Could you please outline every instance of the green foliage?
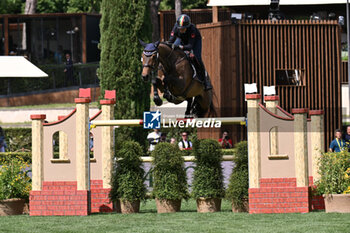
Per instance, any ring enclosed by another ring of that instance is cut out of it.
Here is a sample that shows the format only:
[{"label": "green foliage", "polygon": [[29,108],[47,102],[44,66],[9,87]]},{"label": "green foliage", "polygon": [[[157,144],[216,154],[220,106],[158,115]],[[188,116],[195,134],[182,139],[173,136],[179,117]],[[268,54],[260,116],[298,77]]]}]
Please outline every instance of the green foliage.
[{"label": "green foliage", "polygon": [[37,0],[37,4],[36,13],[63,13],[67,12],[68,2],[70,0]]},{"label": "green foliage", "polygon": [[222,153],[225,155],[233,155],[235,153],[235,149],[233,148],[229,149],[222,149]]},{"label": "green foliage", "polygon": [[24,162],[31,163],[32,155],[32,153],[30,152],[0,152],[0,161],[4,162],[4,161],[8,162],[17,157],[22,159]]},{"label": "green foliage", "polygon": [[196,159],[196,166],[194,170],[193,186],[192,195],[194,198],[198,198],[202,197],[207,198],[220,198],[224,196],[223,174],[221,165],[222,155],[221,147],[217,141],[212,139],[202,139],[194,142],[193,147],[193,153]]},{"label": "green foliage", "polygon": [[126,141],[122,146],[117,152],[117,165],[113,174],[112,179],[112,188],[110,194],[110,198],[115,201],[119,199],[130,201],[139,200],[145,200],[146,196],[146,189],[144,183],[144,171],[142,167],[142,162],[140,158],[143,154],[141,146],[136,142],[130,141]]},{"label": "green foliage", "polygon": [[[148,1],[144,0],[137,1],[133,0],[102,0],[101,9],[102,16],[100,24],[101,37],[99,46],[101,53],[100,67],[98,71],[100,80],[101,94],[106,90],[116,90],[115,119],[139,119],[143,117],[143,112],[149,110],[150,106],[150,101],[149,97],[150,89],[150,84],[145,84],[141,78],[141,64],[140,60],[142,49],[138,41],[139,37],[146,41],[151,35],[151,26],[149,18]],[[124,141],[133,139],[145,146],[146,140],[147,132],[141,128],[137,127],[122,127],[117,130],[116,146],[121,145]]]},{"label": "green foliage", "polygon": [[95,13],[99,13],[100,11],[100,7],[102,0],[69,0],[67,12],[70,13],[80,13],[84,12]]},{"label": "green foliage", "polygon": [[24,5],[22,0],[1,0],[0,3],[0,14],[17,14],[22,13],[22,9]]},{"label": "green foliage", "polygon": [[234,145],[234,157],[233,161],[235,165],[235,167],[239,168],[244,167],[248,167],[248,145],[247,141],[242,141]]},{"label": "green foliage", "polygon": [[31,190],[31,182],[30,178],[27,174],[26,168],[28,168],[28,165],[22,158],[18,157],[11,160],[4,161],[0,161],[0,163],[2,166],[0,169],[0,200],[15,198],[24,198],[28,199],[29,195],[29,191]]},{"label": "green foliage", "polygon": [[184,162],[182,154],[177,145],[173,145],[169,143],[160,143],[156,145],[155,149],[151,154],[154,159],[153,163],[154,167],[153,172],[154,183],[152,196],[159,199],[166,199],[175,200],[186,199],[189,197],[187,189],[187,180],[186,173],[184,167]]},{"label": "green foliage", "polygon": [[31,151],[31,142],[32,144],[31,136],[31,128],[3,128],[4,133],[7,146],[6,151],[12,152],[25,151]]},{"label": "green foliage", "polygon": [[[208,1],[206,0],[195,0],[197,1],[189,0],[182,0],[182,8],[185,9],[205,8],[207,8],[207,5]],[[168,10],[175,9],[175,0],[162,0],[160,4],[160,10]]]},{"label": "green foliage", "polygon": [[246,141],[243,141],[236,144],[234,150],[234,157],[233,161],[235,165],[231,174],[229,183],[228,187],[226,191],[226,198],[233,201],[232,202],[236,209],[243,210],[245,209],[245,202],[248,198],[249,179],[248,174],[248,145]]},{"label": "green foliage", "polygon": [[330,152],[322,154],[319,160],[319,168],[320,180],[316,182],[317,192],[320,194],[340,194],[347,190],[350,185],[350,179],[348,174],[350,166],[350,153],[345,151],[338,153]]}]

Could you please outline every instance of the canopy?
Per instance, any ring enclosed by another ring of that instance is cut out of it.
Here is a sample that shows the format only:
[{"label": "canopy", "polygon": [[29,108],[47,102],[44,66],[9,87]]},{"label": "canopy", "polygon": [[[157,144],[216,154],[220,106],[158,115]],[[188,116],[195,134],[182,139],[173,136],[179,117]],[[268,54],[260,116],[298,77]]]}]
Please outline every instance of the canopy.
[{"label": "canopy", "polygon": [[[207,5],[210,6],[239,6],[260,5],[270,5],[271,0],[243,0],[245,1],[239,0],[209,0]],[[346,4],[347,0],[280,0],[280,5],[315,5],[334,4]]]},{"label": "canopy", "polygon": [[39,78],[48,77],[48,75],[29,61],[25,58],[22,56],[0,56],[0,78]]}]

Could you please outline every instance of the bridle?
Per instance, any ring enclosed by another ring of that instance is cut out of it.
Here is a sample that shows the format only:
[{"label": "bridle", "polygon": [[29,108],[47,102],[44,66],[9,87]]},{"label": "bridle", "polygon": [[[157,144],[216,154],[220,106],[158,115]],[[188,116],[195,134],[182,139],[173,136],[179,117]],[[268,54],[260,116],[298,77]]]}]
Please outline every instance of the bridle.
[{"label": "bridle", "polygon": [[150,58],[154,54],[156,53],[156,61],[154,65],[151,65],[147,63],[152,59],[149,59],[144,65],[143,63],[143,68],[147,68],[145,67],[151,68],[151,70],[152,74],[157,66],[158,68],[159,62],[159,54],[158,50],[155,50],[150,52],[148,51],[144,51],[143,53],[146,57]]}]

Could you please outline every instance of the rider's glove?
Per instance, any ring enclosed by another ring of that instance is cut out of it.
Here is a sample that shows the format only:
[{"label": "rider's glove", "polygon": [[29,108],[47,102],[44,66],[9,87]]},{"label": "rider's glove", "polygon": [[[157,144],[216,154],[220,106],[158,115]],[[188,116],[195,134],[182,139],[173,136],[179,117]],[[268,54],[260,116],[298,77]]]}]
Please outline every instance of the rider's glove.
[{"label": "rider's glove", "polygon": [[184,47],[183,45],[179,45],[179,47],[182,51]]}]

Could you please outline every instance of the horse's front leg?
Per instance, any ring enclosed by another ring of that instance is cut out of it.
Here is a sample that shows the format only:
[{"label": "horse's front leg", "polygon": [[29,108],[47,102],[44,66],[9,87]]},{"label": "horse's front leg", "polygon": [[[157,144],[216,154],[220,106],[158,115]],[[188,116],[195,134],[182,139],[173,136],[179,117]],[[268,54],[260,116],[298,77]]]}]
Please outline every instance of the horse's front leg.
[{"label": "horse's front leg", "polygon": [[154,103],[158,106],[161,106],[163,102],[158,93],[157,83],[157,79],[154,75],[152,78],[153,94],[154,94],[153,99]]},{"label": "horse's front leg", "polygon": [[192,98],[187,98],[186,101],[187,101],[187,105],[185,113],[185,118],[191,118],[193,117],[191,113],[192,105],[193,98],[191,97]]}]

